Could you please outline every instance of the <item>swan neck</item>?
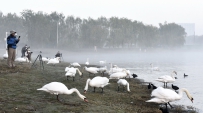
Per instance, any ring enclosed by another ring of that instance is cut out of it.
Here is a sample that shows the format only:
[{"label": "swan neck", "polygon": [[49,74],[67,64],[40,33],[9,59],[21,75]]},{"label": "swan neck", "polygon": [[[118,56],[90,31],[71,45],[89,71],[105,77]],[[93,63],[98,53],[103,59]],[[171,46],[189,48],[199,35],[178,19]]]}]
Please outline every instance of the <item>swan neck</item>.
[{"label": "swan neck", "polygon": [[73,88],[68,91],[72,92],[69,94],[73,94],[71,93],[76,92],[78,96],[82,99],[83,99],[83,95],[81,95],[81,93],[75,88]]},{"label": "swan neck", "polygon": [[129,83],[127,83],[127,91],[130,92],[129,85]]},{"label": "swan neck", "polygon": [[[188,98],[191,99],[192,97],[187,89],[183,88],[180,90],[180,93],[185,92]],[[182,93],[182,95],[183,95],[183,94]]]},{"label": "swan neck", "polygon": [[81,77],[82,74],[78,68],[75,69],[78,71],[78,72]]},{"label": "swan neck", "polygon": [[88,89],[88,85],[91,80],[92,79],[87,79],[85,89],[83,90],[87,91]]}]

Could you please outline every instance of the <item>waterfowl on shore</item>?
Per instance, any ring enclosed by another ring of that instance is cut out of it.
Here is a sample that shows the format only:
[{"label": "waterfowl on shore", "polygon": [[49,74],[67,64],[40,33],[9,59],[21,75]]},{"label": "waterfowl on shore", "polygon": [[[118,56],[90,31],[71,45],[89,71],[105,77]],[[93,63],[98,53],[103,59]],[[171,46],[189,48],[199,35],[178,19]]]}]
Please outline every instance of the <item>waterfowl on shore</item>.
[{"label": "waterfowl on shore", "polygon": [[69,90],[63,83],[57,82],[52,82],[50,83],[49,83],[45,85],[41,88],[40,88],[36,90],[41,90],[47,92],[51,94],[53,94],[57,96],[57,100],[59,101],[59,94],[65,94],[69,95],[75,92],[77,93],[77,94],[83,101],[88,102],[88,101],[85,96],[84,96],[75,88],[73,88]]},{"label": "waterfowl on shore", "polygon": [[74,62],[69,65],[76,67],[81,67],[79,63],[75,62]]},{"label": "waterfowl on shore", "polygon": [[127,71],[128,70],[123,70],[122,72],[118,72],[114,73],[109,76],[109,79],[116,79],[125,78],[130,75],[129,74]]},{"label": "waterfowl on shore", "polygon": [[84,87],[84,92],[85,94],[88,89],[88,85],[92,87],[94,87],[94,91],[95,93],[95,88],[101,88],[102,90],[102,94],[103,92],[103,88],[107,85],[109,84],[109,79],[106,77],[97,76],[92,79],[87,79],[85,89]]},{"label": "waterfowl on shore", "polygon": [[162,76],[157,79],[156,80],[156,81],[163,82],[164,83],[164,87],[167,87],[167,83],[173,83],[175,81],[176,77],[175,78],[173,74],[177,75],[177,72],[175,71],[173,71],[171,75],[172,76],[166,75]]},{"label": "waterfowl on shore", "polygon": [[179,87],[175,86],[172,84],[172,87],[175,91],[179,89]]},{"label": "waterfowl on shore", "polygon": [[129,83],[124,79],[119,79],[117,82],[118,86],[118,90],[119,92],[119,88],[121,84],[123,86],[123,90],[124,90],[124,86],[127,86],[127,91],[130,92]]},{"label": "waterfowl on shore", "polygon": [[95,75],[97,72],[98,74],[99,69],[95,67],[85,67],[87,66],[84,67],[85,71],[89,73],[90,74],[88,75],[93,74]]},{"label": "waterfowl on shore", "polygon": [[188,98],[193,102],[194,99],[193,98],[190,94],[188,90],[185,88],[181,88],[177,94],[175,91],[174,91],[170,89],[165,89],[161,87],[158,87],[158,88],[152,91],[151,96],[152,97],[153,97],[152,99],[145,101],[148,102],[152,102],[156,103],[165,104],[166,106],[166,110],[167,108],[167,103],[172,107],[169,102],[171,102],[179,100],[183,97],[183,92],[185,92]]},{"label": "waterfowl on shore", "polygon": [[85,65],[89,65],[89,58],[87,58],[87,62],[86,60]]},{"label": "waterfowl on shore", "polygon": [[79,74],[82,78],[82,74],[78,68],[77,68],[72,67],[68,69],[65,75],[66,77],[67,75],[67,79],[68,81],[68,77],[73,77],[73,82],[75,77],[76,72],[77,70]]}]

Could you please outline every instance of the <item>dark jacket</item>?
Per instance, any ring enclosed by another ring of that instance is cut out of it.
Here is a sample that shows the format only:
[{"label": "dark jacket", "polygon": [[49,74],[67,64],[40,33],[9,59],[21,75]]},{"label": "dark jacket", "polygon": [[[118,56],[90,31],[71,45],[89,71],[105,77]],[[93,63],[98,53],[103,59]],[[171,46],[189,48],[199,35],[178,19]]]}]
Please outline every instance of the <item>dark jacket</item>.
[{"label": "dark jacket", "polygon": [[8,47],[6,48],[11,48],[16,49],[17,46],[15,45],[20,41],[14,36],[10,35],[7,37],[7,41]]}]

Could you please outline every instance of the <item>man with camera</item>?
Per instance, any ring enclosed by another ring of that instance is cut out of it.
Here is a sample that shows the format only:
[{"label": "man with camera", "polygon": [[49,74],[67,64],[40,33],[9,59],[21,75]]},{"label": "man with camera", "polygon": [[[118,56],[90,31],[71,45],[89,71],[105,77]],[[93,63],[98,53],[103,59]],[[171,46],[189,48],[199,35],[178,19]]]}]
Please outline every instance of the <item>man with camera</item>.
[{"label": "man with camera", "polygon": [[7,38],[7,42],[8,56],[7,63],[9,68],[14,67],[15,67],[14,61],[15,61],[16,54],[16,50],[17,46],[16,47],[17,44],[20,40],[20,35],[17,39],[16,37],[16,33],[13,29],[11,32],[10,30],[10,34]]}]

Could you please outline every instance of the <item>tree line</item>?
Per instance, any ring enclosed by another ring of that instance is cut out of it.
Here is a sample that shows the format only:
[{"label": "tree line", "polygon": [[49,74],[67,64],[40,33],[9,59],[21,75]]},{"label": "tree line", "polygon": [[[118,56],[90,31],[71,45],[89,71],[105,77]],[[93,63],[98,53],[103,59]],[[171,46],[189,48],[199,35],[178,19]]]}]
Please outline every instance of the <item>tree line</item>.
[{"label": "tree line", "polygon": [[[41,48],[57,48],[57,35],[58,37],[58,48],[70,49],[91,48],[95,46],[99,48],[130,48],[134,47],[145,48],[152,48],[164,47],[168,48],[173,47],[179,47],[184,45],[186,33],[184,28],[174,23],[160,23],[158,27],[151,25],[146,25],[141,22],[135,20],[131,20],[126,18],[110,17],[112,18],[100,17],[97,19],[90,18],[86,19],[82,19],[78,17],[70,16],[65,17],[62,13],[53,12],[49,14],[42,12],[34,12],[31,10],[23,10],[20,16],[10,13],[5,15],[0,11],[0,36],[4,37],[6,31],[15,30],[21,35],[22,39],[21,41],[34,47]],[[0,40],[4,40],[2,37]]]}]

